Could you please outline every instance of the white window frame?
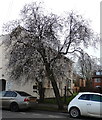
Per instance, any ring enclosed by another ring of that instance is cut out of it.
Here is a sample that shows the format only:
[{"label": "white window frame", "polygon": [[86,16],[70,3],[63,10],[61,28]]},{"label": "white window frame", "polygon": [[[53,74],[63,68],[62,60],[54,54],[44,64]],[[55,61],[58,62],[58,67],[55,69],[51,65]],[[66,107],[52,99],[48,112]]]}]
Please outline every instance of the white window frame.
[{"label": "white window frame", "polygon": [[100,83],[101,81],[101,79],[99,78],[95,78],[95,83]]}]

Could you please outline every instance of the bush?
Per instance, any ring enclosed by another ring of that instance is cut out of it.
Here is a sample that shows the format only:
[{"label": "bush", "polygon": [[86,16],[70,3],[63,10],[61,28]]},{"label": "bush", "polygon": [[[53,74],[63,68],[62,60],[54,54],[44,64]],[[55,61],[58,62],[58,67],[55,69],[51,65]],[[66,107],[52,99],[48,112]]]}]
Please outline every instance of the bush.
[{"label": "bush", "polygon": [[[63,103],[65,104],[69,104],[69,102],[78,94],[76,93],[71,96],[67,96],[66,98],[66,102],[65,103],[65,98],[63,97],[61,98]],[[45,98],[44,101],[44,103],[53,104],[57,104],[57,102],[55,98]]]},{"label": "bush", "polygon": [[57,103],[55,98],[45,98],[44,101],[44,103],[56,104]]},{"label": "bush", "polygon": [[67,97],[66,102],[66,104],[69,104],[72,99],[78,94],[76,93],[71,96]]}]

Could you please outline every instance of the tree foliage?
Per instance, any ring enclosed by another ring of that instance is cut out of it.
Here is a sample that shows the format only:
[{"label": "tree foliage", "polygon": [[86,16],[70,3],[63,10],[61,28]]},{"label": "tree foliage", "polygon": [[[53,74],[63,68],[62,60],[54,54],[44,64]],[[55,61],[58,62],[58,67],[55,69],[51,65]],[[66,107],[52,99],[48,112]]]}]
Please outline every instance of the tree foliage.
[{"label": "tree foliage", "polygon": [[75,69],[78,74],[85,79],[91,79],[92,75],[94,71],[100,70],[99,59],[95,57],[89,56],[86,52],[85,54],[81,54],[81,55],[78,60],[75,66]]}]

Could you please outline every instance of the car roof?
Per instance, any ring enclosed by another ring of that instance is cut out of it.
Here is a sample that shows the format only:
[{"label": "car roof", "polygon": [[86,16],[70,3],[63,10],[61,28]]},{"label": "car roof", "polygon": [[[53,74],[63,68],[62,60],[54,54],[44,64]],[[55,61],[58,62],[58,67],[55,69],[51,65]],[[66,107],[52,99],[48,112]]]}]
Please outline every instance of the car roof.
[{"label": "car roof", "polygon": [[[5,92],[9,91],[16,92],[24,92],[27,93],[25,91],[21,91],[15,90],[4,90]],[[2,90],[2,92],[3,92],[3,91]]]},{"label": "car roof", "polygon": [[93,94],[98,95],[102,95],[101,93],[91,92],[79,92],[79,94]]}]

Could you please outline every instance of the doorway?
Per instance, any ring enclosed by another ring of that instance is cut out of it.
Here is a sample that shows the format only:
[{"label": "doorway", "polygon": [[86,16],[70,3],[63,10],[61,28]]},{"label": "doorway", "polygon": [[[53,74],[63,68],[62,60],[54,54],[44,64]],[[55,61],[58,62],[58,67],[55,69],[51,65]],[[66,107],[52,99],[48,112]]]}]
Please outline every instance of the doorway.
[{"label": "doorway", "polygon": [[0,91],[4,91],[6,88],[6,80],[4,79],[0,79]]}]

